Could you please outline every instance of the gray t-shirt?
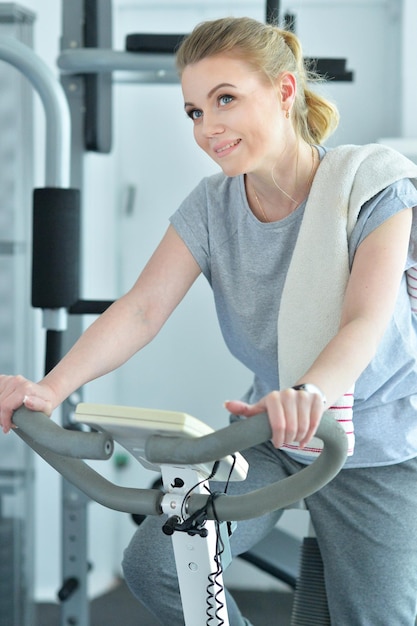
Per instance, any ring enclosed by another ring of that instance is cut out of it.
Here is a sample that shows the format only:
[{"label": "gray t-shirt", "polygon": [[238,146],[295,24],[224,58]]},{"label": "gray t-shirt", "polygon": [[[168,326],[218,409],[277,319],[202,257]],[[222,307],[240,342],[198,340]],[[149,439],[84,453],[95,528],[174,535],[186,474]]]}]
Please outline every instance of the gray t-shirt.
[{"label": "gray t-shirt", "polygon": [[[221,173],[204,179],[190,194],[171,218],[172,224],[193,255],[212,288],[221,331],[231,353],[254,373],[253,386],[243,395],[246,402],[255,402],[267,393],[280,387],[277,359],[277,321],[282,291],[304,213],[306,201],[287,217],[277,222],[263,223],[254,216],[247,202],[243,176],[227,177]],[[345,467],[361,467],[396,463],[417,456],[417,317],[411,310],[404,275],[394,314],[375,357],[356,383],[353,416],[356,440],[354,455],[348,458]],[[398,211],[417,205],[417,191],[409,180],[403,180],[388,187],[363,206],[349,242],[349,251],[351,263],[358,246],[369,233]],[[408,266],[417,265],[416,243],[410,246]]]}]

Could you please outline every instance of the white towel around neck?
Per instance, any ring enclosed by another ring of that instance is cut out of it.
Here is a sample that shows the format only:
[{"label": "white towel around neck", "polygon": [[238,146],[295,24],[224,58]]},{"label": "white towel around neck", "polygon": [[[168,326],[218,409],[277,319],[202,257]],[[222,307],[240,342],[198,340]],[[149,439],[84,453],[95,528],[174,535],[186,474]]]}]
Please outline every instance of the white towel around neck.
[{"label": "white towel around neck", "polygon": [[[377,143],[363,146],[346,145],[327,151],[316,173],[306,206],[304,215],[283,290],[278,321],[278,364],[281,389],[291,387],[305,373],[338,330],[342,306],[349,275],[348,241],[362,205],[387,186],[403,178],[412,178],[417,188],[417,165],[392,149]],[[353,391],[351,388],[331,409],[335,417],[345,423],[346,433],[352,431],[349,449],[353,454],[353,425],[346,418],[347,404],[353,406]],[[315,456],[321,450],[321,441],[314,439],[310,450],[302,453]],[[343,415],[336,415],[338,407],[344,409]]]}]

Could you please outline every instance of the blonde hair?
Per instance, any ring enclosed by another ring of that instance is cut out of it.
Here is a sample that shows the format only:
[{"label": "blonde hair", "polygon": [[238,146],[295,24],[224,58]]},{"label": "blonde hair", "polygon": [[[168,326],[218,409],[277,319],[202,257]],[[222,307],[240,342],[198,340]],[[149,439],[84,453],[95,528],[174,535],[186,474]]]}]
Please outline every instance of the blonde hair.
[{"label": "blonde hair", "polygon": [[336,106],[309,88],[307,82],[320,80],[318,76],[307,68],[304,61],[301,44],[298,38],[291,32],[270,24],[264,24],[248,17],[236,18],[229,17],[201,23],[182,42],[177,52],[176,59],[177,68],[180,76],[186,67],[210,56],[222,53],[234,55],[244,60],[257,70],[262,72],[273,83],[281,73],[287,71],[293,73],[297,82],[297,90],[293,108],[293,119],[296,132],[308,143],[322,143],[337,127],[339,120],[339,114]]}]

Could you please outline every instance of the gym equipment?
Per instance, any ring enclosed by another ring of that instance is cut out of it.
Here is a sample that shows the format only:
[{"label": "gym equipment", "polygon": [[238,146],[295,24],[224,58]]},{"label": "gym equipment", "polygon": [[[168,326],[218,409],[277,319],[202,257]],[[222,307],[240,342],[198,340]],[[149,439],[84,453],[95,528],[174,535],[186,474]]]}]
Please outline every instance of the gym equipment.
[{"label": "gym equipment", "polygon": [[[75,412],[75,422],[96,429],[90,432],[64,430],[41,413],[32,413],[23,407],[14,412],[13,422],[18,427],[13,431],[47,462],[90,498],[109,508],[142,515],[169,515],[162,530],[172,537],[186,626],[229,626],[222,574],[229,559],[228,544],[233,522],[258,516],[273,510],[287,507],[324,486],[338,473],[345,461],[347,453],[347,438],[341,426],[332,418],[324,415],[317,433],[324,443],[323,451],[313,463],[291,477],[244,495],[232,496],[210,492],[209,480],[244,480],[248,465],[238,451],[271,439],[271,432],[268,417],[264,414],[235,422],[223,429],[215,431],[195,418],[182,413],[117,406],[80,403]],[[112,454],[115,440],[144,466],[162,473],[163,489],[138,489],[118,487],[105,479],[81,459],[108,459]]]},{"label": "gym equipment", "polygon": [[[69,134],[65,135],[66,125],[55,89],[56,79],[48,80],[52,72],[44,72],[44,64],[37,65],[37,58],[32,49],[35,14],[16,3],[0,3],[0,79],[1,89],[0,122],[1,127],[0,158],[0,332],[1,339],[0,371],[5,374],[19,371],[30,378],[34,376],[32,353],[33,341],[33,316],[27,294],[30,289],[30,201],[33,184],[33,91],[26,77],[30,75],[47,111],[48,123],[48,156],[46,185],[53,186],[67,181],[58,181],[61,159],[65,159],[65,136],[69,147]],[[34,554],[33,502],[34,484],[33,453],[16,438],[9,440],[3,437],[0,443],[0,626],[32,626],[34,622],[33,608]],[[60,103],[67,104],[62,93]],[[56,127],[57,116],[63,119]]]}]

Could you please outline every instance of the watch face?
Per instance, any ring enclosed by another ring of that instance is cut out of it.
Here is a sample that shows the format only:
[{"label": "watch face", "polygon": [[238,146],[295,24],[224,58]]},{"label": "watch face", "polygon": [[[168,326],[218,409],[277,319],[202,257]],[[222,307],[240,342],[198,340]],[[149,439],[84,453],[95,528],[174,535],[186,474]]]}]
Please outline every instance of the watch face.
[{"label": "watch face", "polygon": [[316,385],[308,383],[305,383],[291,387],[295,390],[303,390],[309,393],[317,394],[321,397],[323,404],[326,404],[327,402],[325,395],[323,393]]}]

